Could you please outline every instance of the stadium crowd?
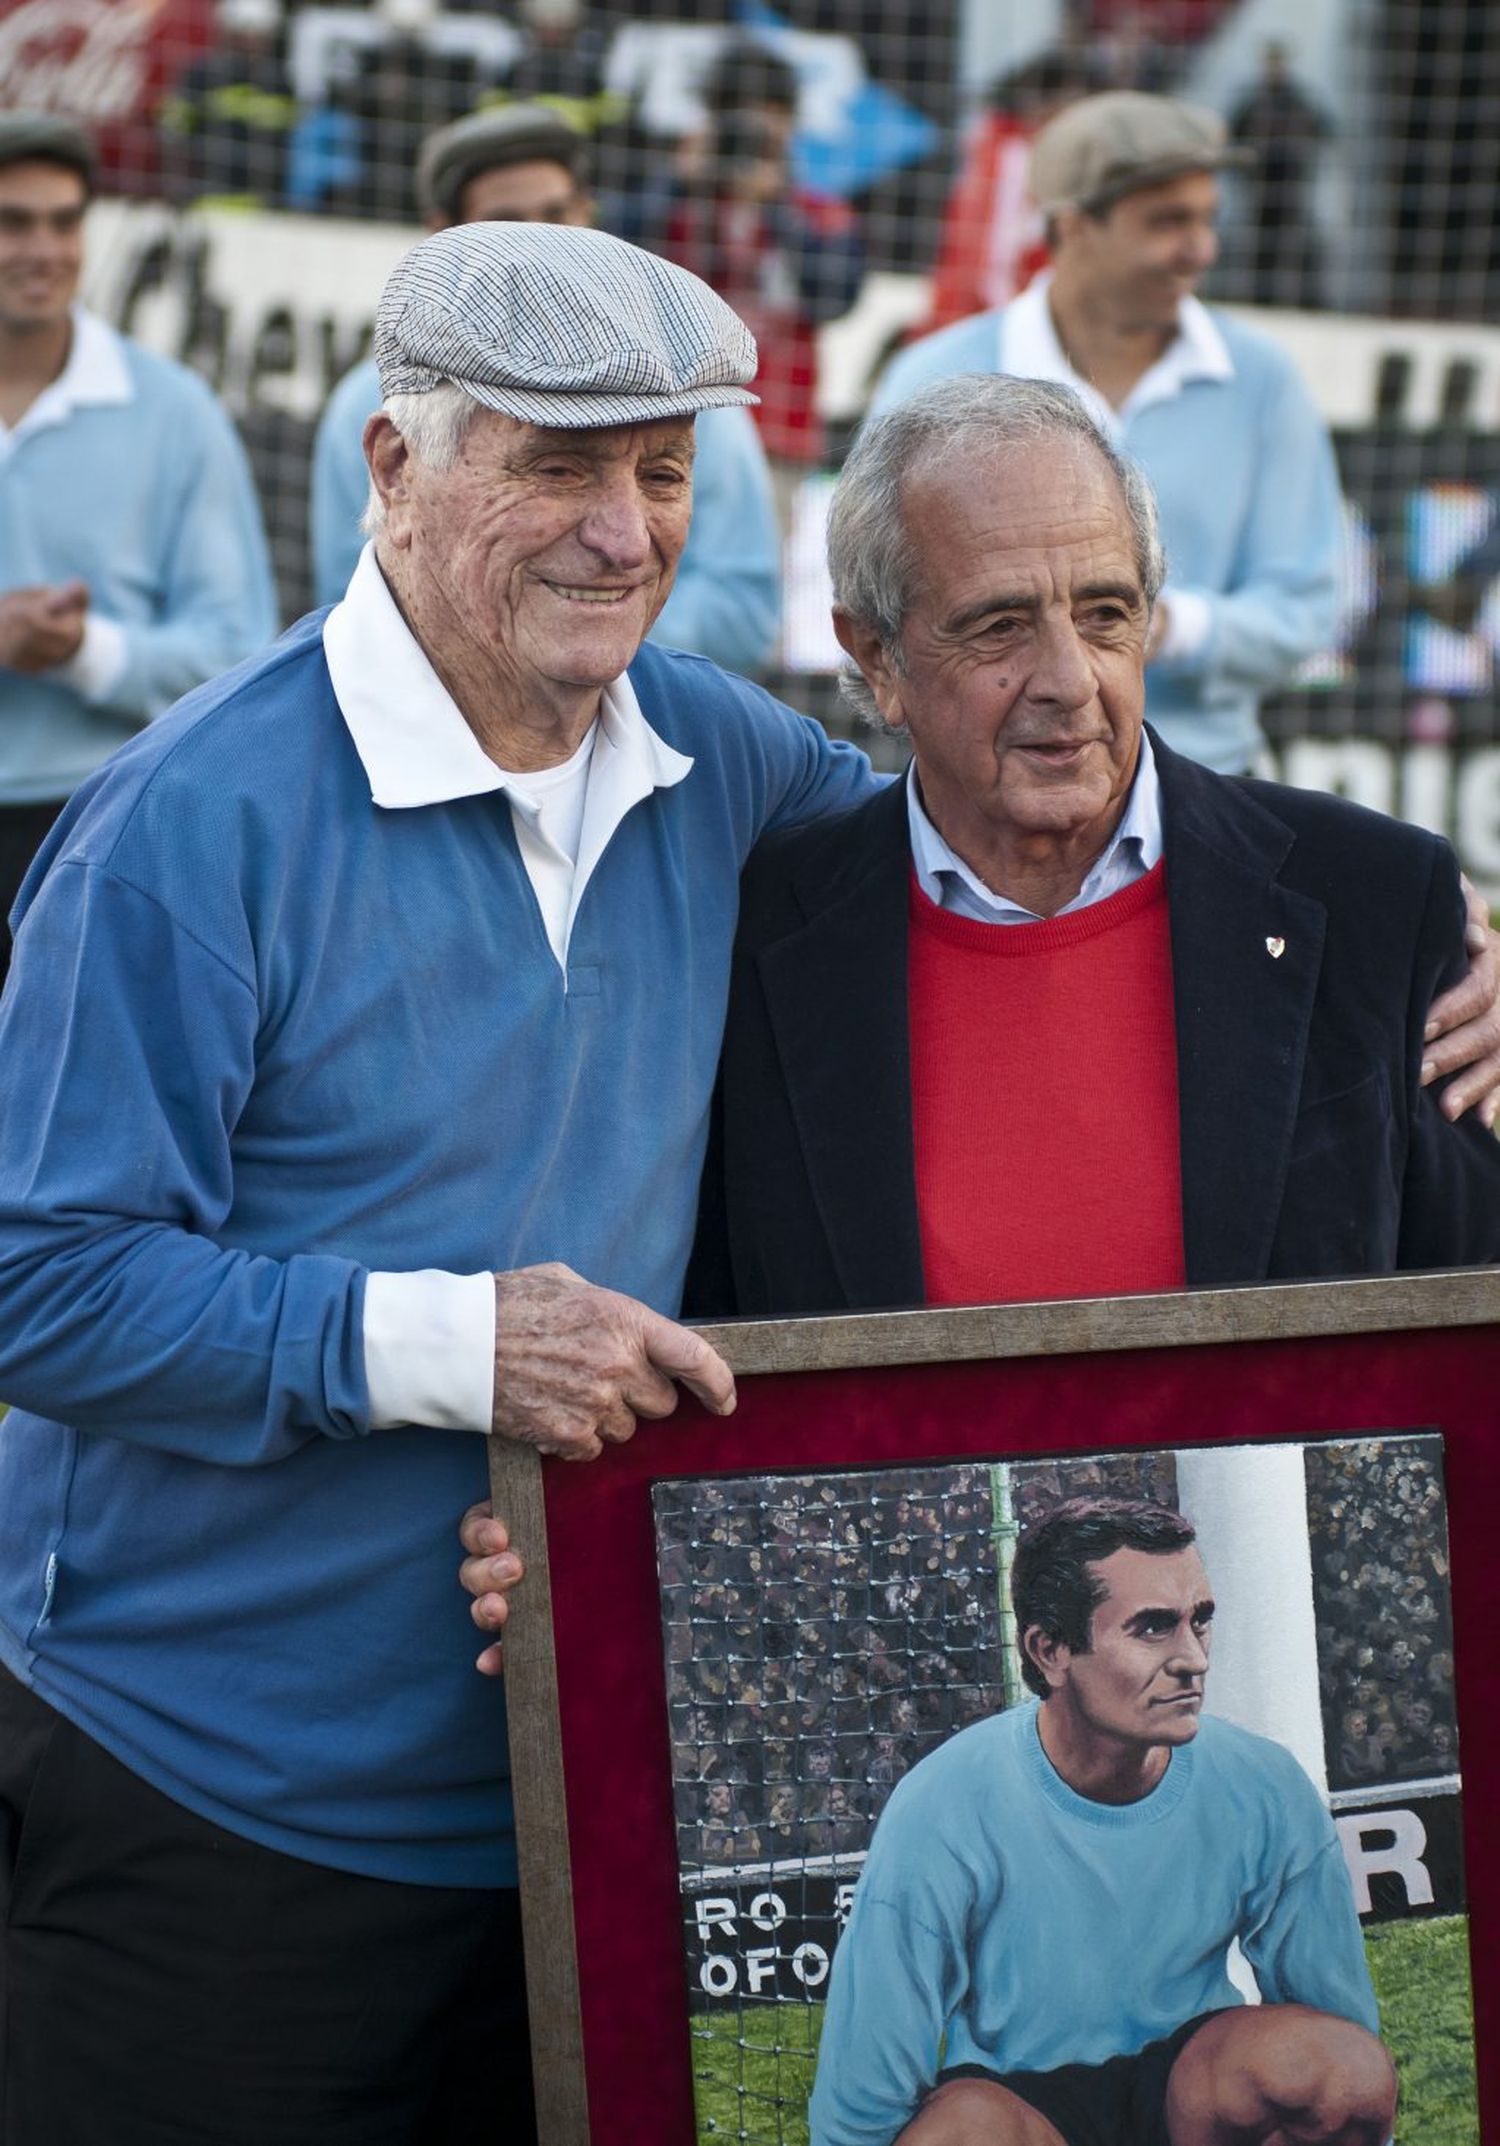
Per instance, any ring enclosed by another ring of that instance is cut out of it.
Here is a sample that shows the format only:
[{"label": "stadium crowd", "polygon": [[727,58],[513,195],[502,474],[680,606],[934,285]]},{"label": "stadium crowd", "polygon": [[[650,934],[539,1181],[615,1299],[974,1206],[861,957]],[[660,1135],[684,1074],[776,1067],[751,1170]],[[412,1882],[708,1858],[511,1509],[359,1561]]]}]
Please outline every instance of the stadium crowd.
[{"label": "stadium crowd", "polygon": [[[959,1728],[1007,1704],[1006,1640],[999,1614],[1004,1570],[991,1467],[965,1464],[885,1473],[661,1484],[654,1492],[680,1861],[685,1871],[862,1850],[895,1782]],[[1330,1788],[1343,1791],[1444,1777],[1458,1768],[1446,1500],[1430,1447],[1387,1440],[1380,1455],[1331,1441],[1304,1449],[1321,1701]],[[1013,1463],[1008,1468],[1012,1533],[1032,1528],[1067,1498],[1098,1494],[1177,1502],[1171,1455],[1148,1453]]]},{"label": "stadium crowd", "polygon": [[1458,1763],[1446,1502],[1442,1479],[1429,1451],[1390,1440],[1376,1467],[1337,1444],[1308,1447],[1306,1459],[1314,1596],[1320,1631],[1320,1682],[1330,1786],[1338,1790],[1438,1778],[1456,1773]]},{"label": "stadium crowd", "polygon": [[989,1470],[896,1470],[873,1486],[864,1476],[732,1481],[704,1486],[662,1485],[655,1491],[680,1850],[688,1864],[712,1864],[861,1849],[897,1775],[967,1722],[993,1712],[1003,1698]]}]

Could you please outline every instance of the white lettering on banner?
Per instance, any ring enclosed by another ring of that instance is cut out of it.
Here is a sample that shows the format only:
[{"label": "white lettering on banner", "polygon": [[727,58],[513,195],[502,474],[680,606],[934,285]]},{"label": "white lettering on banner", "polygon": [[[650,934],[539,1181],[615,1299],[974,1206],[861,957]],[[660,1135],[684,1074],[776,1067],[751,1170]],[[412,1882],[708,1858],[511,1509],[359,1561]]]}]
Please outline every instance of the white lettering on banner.
[{"label": "white lettering on banner", "polygon": [[1450,811],[1451,755],[1446,746],[1415,745],[1405,752],[1401,772],[1400,816],[1406,821],[1440,834],[1447,832]]},{"label": "white lettering on banner", "polygon": [[1290,741],[1283,750],[1283,779],[1293,786],[1340,795],[1376,811],[1390,814],[1394,805],[1394,764],[1390,748],[1367,739],[1324,740],[1307,738]]},{"label": "white lettering on banner", "polygon": [[[176,316],[161,336],[156,309],[141,309],[131,329],[152,347],[180,357],[191,347],[185,318],[194,276],[202,299],[223,314],[226,357],[219,386],[234,407],[249,392],[304,415],[314,414],[332,382],[323,380],[322,345],[331,330],[343,349],[368,328],[385,275],[420,234],[404,227],[270,211],[254,214],[208,209],[175,216],[153,203],[104,201],[91,210],[89,300],[118,322],[110,299],[147,251],[176,301]],[[1406,355],[1433,390],[1416,395],[1403,416],[1411,424],[1436,421],[1440,355],[1472,364],[1483,385],[1475,406],[1482,413],[1500,406],[1500,329],[1261,311],[1246,315],[1290,351],[1331,422],[1355,427],[1372,422],[1381,363],[1394,351]],[[139,97],[146,42],[127,44],[124,27],[137,11],[100,0],[27,0],[0,21],[0,73],[10,103],[23,101],[14,88],[19,67],[33,105],[61,101],[96,118],[123,115]],[[826,419],[847,423],[860,415],[891,339],[924,313],[929,285],[923,276],[872,273],[854,309],[820,331],[819,408]],[[255,371],[251,361],[268,319],[289,335],[292,361]],[[651,46],[645,25],[616,39],[611,66]],[[58,48],[57,25],[67,19],[89,27],[83,45],[70,57]],[[693,66],[701,68],[724,33],[694,29]],[[27,23],[49,25],[51,46],[27,59]],[[66,100],[59,96],[53,74],[66,69]],[[166,262],[153,253],[166,237]]]},{"label": "white lettering on banner", "polygon": [[[1279,748],[1280,778],[1297,787],[1325,790],[1386,813],[1393,813],[1451,839],[1461,864],[1492,906],[1500,903],[1500,745],[1458,749],[1426,743],[1397,747],[1366,739],[1301,739],[1290,740]],[[1269,772],[1276,773],[1276,755],[1272,753]]]},{"label": "white lettering on banner", "polygon": [[1372,1814],[1337,1816],[1335,1822],[1350,1874],[1357,1911],[1361,1916],[1371,1913],[1370,1877],[1380,1874],[1394,1874],[1401,1880],[1409,1907],[1428,1906],[1434,1903],[1433,1881],[1422,1859],[1428,1835],[1420,1817],[1413,1810],[1389,1809]]},{"label": "white lettering on banner", "polygon": [[152,350],[190,364],[205,375],[237,416],[254,406],[273,406],[300,417],[315,418],[333,387],[365,352],[380,291],[391,270],[420,234],[401,226],[293,216],[249,215],[206,209],[179,216],[158,206],[107,200],[90,208],[85,301]]},{"label": "white lettering on banner", "polygon": [[758,1930],[775,1931],[787,1917],[787,1911],[784,1901],[773,1892],[761,1892],[751,1901],[748,1918]]},{"label": "white lettering on banner", "polygon": [[701,89],[719,54],[732,33],[726,27],[675,23],[654,25],[629,23],[612,40],[606,62],[605,85],[612,94],[634,101],[639,122],[647,131],[669,140],[703,129],[709,117]]},{"label": "white lettering on banner", "polygon": [[738,1981],[738,1969],[733,1959],[722,1955],[706,1955],[699,1969],[700,1984],[707,1994],[717,1997],[726,1997],[735,1991]]},{"label": "white lettering on banner", "polygon": [[840,1930],[846,1925],[852,1910],[856,1880],[838,1884],[835,1896],[835,1909]]},{"label": "white lettering on banner", "polygon": [[699,1940],[706,1946],[711,1935],[716,1932],[732,1939],[735,1933],[736,1909],[734,1900],[725,1897],[699,1899],[694,1905]]},{"label": "white lettering on banner", "polygon": [[[830,1953],[823,1945],[805,1939],[786,1957],[773,1945],[748,1949],[743,1955],[746,1994],[752,1996],[790,1994],[783,1971],[788,1968],[798,1988],[805,1991],[821,1988],[830,1971]],[[703,1956],[698,1971],[699,1986],[711,1997],[722,1998],[735,1994],[740,1985],[740,1962],[730,1955],[711,1953]]]},{"label": "white lettering on banner", "polygon": [[[791,1993],[783,1970],[789,1969],[797,1988],[806,1992],[820,1988],[827,1979],[830,1968],[830,1952],[822,1945],[808,1939],[799,1944],[789,1956],[782,1955],[775,1946],[752,1947],[742,1955],[745,1993],[750,1996],[776,1995],[785,1996]],[[721,1999],[735,1994],[740,1986],[740,1961],[727,1954],[710,1953],[703,1956],[698,1969],[698,1982],[707,1995]]]}]

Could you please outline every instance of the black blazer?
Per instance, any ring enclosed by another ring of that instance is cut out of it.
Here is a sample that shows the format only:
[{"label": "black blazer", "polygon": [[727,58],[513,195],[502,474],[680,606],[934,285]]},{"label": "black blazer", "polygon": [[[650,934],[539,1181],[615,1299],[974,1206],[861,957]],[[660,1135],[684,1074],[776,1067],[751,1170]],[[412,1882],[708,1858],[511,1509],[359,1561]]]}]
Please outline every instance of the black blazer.
[{"label": "black blazer", "polygon": [[[1500,1261],[1500,1143],[1470,1120],[1450,1126],[1419,1082],[1423,1029],[1431,998],[1463,972],[1463,906],[1452,851],[1435,836],[1321,794],[1215,776],[1153,741],[1161,781],[1179,1072],[1186,1279],[1201,1286]],[[851,812],[766,841],[745,872],[723,1060],[686,1305],[691,1314],[789,1315],[921,1304],[924,1294],[912,1145],[906,975],[910,860],[904,783]],[[1098,1082],[1100,1110],[1109,1110],[1107,1045],[1078,1078]]]}]

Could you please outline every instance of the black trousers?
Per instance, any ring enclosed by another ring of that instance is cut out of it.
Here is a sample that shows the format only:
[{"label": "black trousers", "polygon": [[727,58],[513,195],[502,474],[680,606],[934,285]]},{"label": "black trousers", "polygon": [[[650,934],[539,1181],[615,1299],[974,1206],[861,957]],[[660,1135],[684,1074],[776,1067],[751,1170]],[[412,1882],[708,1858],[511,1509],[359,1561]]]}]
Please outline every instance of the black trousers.
[{"label": "black trousers", "polygon": [[21,883],[41,843],[64,808],[65,800],[38,804],[0,806],[0,986],[8,971],[12,943],[7,918]]},{"label": "black trousers", "polygon": [[146,1784],[0,1669],[0,2141],[5,2146],[476,2146],[535,2146],[516,1893],[418,1887],[338,1873],[252,1844],[184,1810]]}]

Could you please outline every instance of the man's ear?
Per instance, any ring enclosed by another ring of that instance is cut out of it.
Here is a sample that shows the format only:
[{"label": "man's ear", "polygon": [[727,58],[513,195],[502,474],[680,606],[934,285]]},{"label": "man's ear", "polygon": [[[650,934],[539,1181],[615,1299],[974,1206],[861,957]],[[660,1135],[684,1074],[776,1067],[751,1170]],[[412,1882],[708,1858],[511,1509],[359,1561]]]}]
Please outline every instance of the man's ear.
[{"label": "man's ear", "polygon": [[834,630],[840,644],[859,669],[875,700],[883,721],[892,728],[901,729],[908,721],[901,691],[905,681],[892,663],[890,653],[878,632],[867,624],[856,620],[843,607],[835,606],[832,615]]},{"label": "man's ear", "polygon": [[1066,1682],[1073,1650],[1038,1625],[1030,1625],[1021,1636],[1021,1646],[1027,1658],[1044,1677],[1050,1689],[1057,1690]]},{"label": "man's ear", "polygon": [[386,511],[386,524],[382,535],[397,548],[404,548],[410,542],[404,509],[410,497],[411,454],[406,442],[386,413],[380,410],[367,419],[363,434],[363,450],[375,489]]},{"label": "man's ear", "polygon": [[1049,249],[1053,251],[1076,232],[1081,212],[1071,203],[1056,204],[1046,212],[1046,238]]}]

